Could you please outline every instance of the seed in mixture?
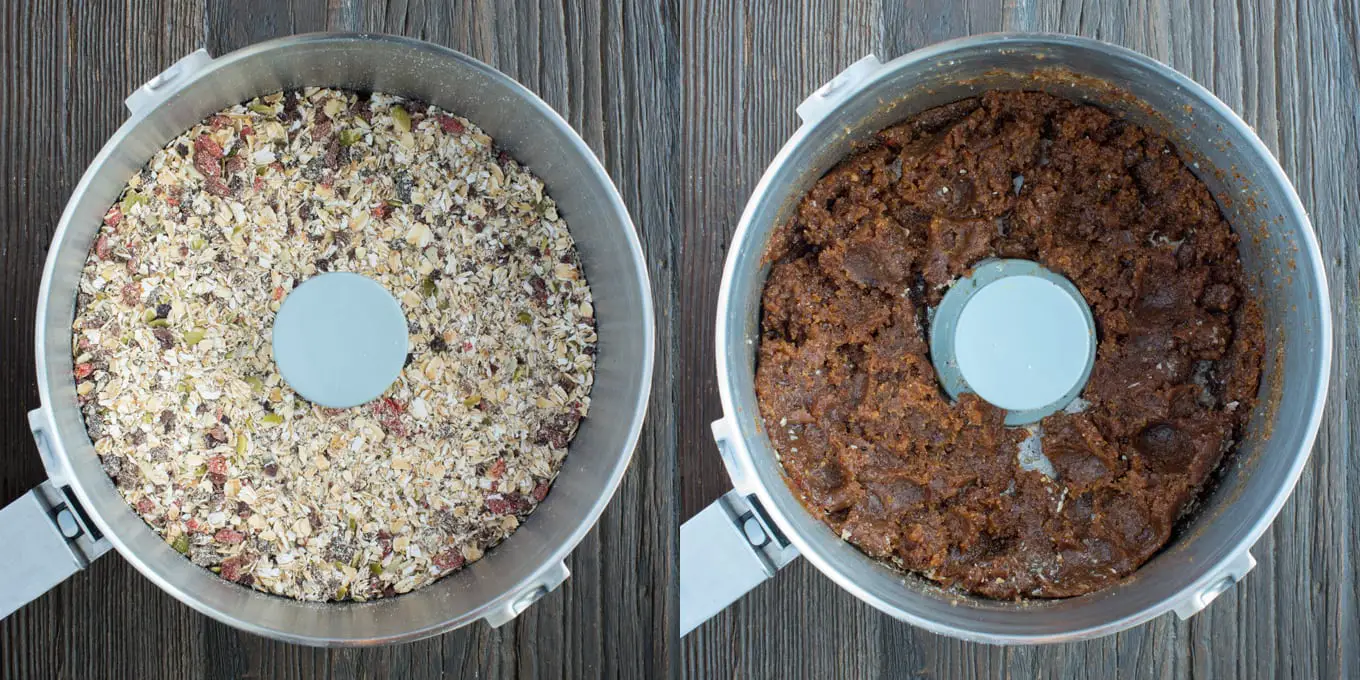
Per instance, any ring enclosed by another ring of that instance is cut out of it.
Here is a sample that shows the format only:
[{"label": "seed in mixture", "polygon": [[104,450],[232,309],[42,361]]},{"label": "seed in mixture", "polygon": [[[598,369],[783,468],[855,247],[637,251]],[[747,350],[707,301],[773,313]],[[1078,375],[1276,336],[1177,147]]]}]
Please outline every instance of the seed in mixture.
[{"label": "seed in mixture", "polygon": [[[1186,168],[1167,140],[1099,109],[1036,92],[990,92],[932,110],[879,133],[876,144],[853,154],[815,184],[769,246],[770,273],[764,289],[756,390],[763,418],[791,485],[814,513],[862,551],[952,587],[995,598],[1074,596],[1097,590],[1133,572],[1169,540],[1173,526],[1243,430],[1257,393],[1264,341],[1261,309],[1246,291],[1235,238],[1205,186]],[[968,393],[953,404],[942,391],[928,351],[929,313],[956,279],[989,257],[1033,260],[1074,282],[1091,308],[1098,331],[1097,358],[1080,399],[1026,430],[1003,427],[1004,411]]]},{"label": "seed in mixture", "polygon": [[[592,299],[570,235],[541,181],[505,154],[474,124],[435,107],[384,94],[311,88],[263,96],[213,115],[157,152],[107,213],[83,271],[73,339],[77,392],[95,450],[126,500],[176,551],[225,578],[263,591],[305,600],[366,600],[411,591],[479,559],[543,501],[590,402],[596,336]],[[290,291],[308,278],[332,270],[369,276],[398,299],[409,325],[409,355],[399,377],[381,398],[358,408],[330,409],[308,403],[283,382],[272,360],[269,340],[273,317]]]}]

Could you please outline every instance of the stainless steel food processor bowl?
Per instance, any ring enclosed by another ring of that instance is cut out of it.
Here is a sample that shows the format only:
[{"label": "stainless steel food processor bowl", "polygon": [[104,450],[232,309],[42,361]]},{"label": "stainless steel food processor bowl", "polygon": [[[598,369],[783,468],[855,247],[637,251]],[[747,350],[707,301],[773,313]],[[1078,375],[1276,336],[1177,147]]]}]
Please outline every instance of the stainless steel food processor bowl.
[{"label": "stainless steel food processor bowl", "polygon": [[[214,59],[201,51],[184,58],[126,100],[132,116],[100,151],[77,186],[56,229],[42,284],[36,322],[37,373],[42,405],[29,418],[50,480],[0,512],[0,543],[19,546],[0,559],[0,616],[9,613],[112,547],[157,585],[195,609],[238,628],[280,639],[315,645],[364,645],[418,639],[483,619],[494,625],[505,623],[568,577],[564,559],[592,527],[620,483],[640,433],[650,385],[654,347],[652,300],[640,244],[621,198],[596,157],[561,117],[528,90],[486,65],[454,51],[415,40],[387,36],[314,34],[269,41]],[[412,593],[366,603],[307,603],[269,595],[225,581],[188,561],[154,533],[125,502],[102,469],[84,428],[72,377],[71,326],[80,271],[104,214],[128,180],[163,145],[211,113],[260,95],[302,86],[330,86],[390,93],[423,100],[470,118],[544,181],[575,238],[598,314],[598,359],[591,417],[584,420],[550,495],[511,537],[468,568]]]},{"label": "stainless steel food processor bowl", "polygon": [[[1162,64],[1131,51],[1092,40],[1056,35],[996,34],[943,42],[883,64],[870,55],[815,92],[797,110],[803,124],[771,163],[747,204],[728,254],[717,311],[717,371],[725,417],[712,428],[735,489],[682,527],[681,602],[682,633],[693,628],[801,553],[837,584],[889,615],[931,631],[974,641],[998,643],[1058,642],[1096,637],[1127,629],[1170,611],[1187,618],[1243,577],[1255,563],[1249,551],[1285,503],[1308,458],[1321,419],[1328,383],[1332,337],[1327,284],[1315,234],[1291,183],[1263,143],[1239,117],[1204,88]],[[867,557],[806,510],[784,482],[776,455],[763,429],[753,385],[761,293],[769,267],[762,259],[773,230],[788,219],[804,192],[831,167],[876,131],[930,108],[990,89],[1044,90],[1063,97],[1095,103],[1170,137],[1216,198],[1241,240],[1241,256],[1254,292],[1265,305],[1267,347],[1260,398],[1244,442],[1225,462],[1216,485],[1168,546],[1128,579],[1095,593],[1070,599],[999,602],[943,590]]]}]

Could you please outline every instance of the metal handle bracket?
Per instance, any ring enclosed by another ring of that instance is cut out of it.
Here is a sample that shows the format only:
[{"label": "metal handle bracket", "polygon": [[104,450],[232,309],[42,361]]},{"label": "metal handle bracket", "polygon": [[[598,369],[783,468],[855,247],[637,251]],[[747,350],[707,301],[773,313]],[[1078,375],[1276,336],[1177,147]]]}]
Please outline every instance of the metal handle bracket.
[{"label": "metal handle bracket", "polygon": [[735,491],[730,491],[682,525],[680,547],[680,627],[682,637],[773,575],[799,555],[798,551],[777,528],[765,513],[758,500]]},{"label": "metal handle bracket", "polygon": [[804,124],[811,124],[821,119],[834,109],[847,97],[856,90],[856,86],[884,66],[875,55],[869,54],[847,68],[830,81],[820,87],[797,107],[797,114]]},{"label": "metal handle bracket", "polygon": [[211,55],[204,49],[200,48],[178,60],[168,68],[142,85],[125,99],[125,105],[134,115],[152,108],[168,98],[188,81],[190,76],[208,66],[212,61]]},{"label": "metal handle bracket", "polygon": [[1239,582],[1255,567],[1256,561],[1249,550],[1244,550],[1233,558],[1212,578],[1208,580],[1208,585],[1192,593],[1174,605],[1173,610],[1181,620],[1187,619],[1206,608],[1213,600]]},{"label": "metal handle bracket", "polygon": [[484,616],[484,620],[493,628],[498,628],[512,621],[529,607],[562,584],[571,574],[564,562],[559,562],[540,574],[534,585],[529,587],[503,605]]},{"label": "metal handle bracket", "polygon": [[77,504],[51,482],[45,482],[0,510],[0,546],[19,547],[0,560],[0,583],[6,584],[0,590],[0,620],[7,616],[87,566],[93,560],[109,550],[111,546],[107,539],[90,529]]},{"label": "metal handle bracket", "polygon": [[111,543],[90,520],[67,486],[65,469],[52,454],[48,431],[48,416],[42,408],[29,413],[30,425],[49,479],[0,510],[0,546],[17,546],[0,559],[0,620],[87,566],[91,562],[111,549]]}]

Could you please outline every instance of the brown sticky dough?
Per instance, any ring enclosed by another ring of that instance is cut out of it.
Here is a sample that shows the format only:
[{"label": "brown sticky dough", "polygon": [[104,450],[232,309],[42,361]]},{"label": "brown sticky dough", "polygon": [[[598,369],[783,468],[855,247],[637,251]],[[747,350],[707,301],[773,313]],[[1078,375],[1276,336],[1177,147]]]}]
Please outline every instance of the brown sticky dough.
[{"label": "brown sticky dough", "polygon": [[[761,412],[791,485],[814,513],[863,551],[940,582],[993,598],[1074,596],[1101,588],[1134,571],[1167,542],[1176,521],[1243,430],[1257,391],[1264,343],[1261,311],[1244,286],[1236,239],[1205,186],[1187,169],[1167,140],[1102,110],[1040,93],[992,92],[929,111],[878,134],[877,143],[850,156],[812,187],[792,220],[777,231],[766,256],[773,265],[763,293],[762,335],[756,381]],[[1033,259],[1076,284],[1096,318],[1099,345],[1082,412],[1053,414],[1041,422],[1043,449],[1058,474],[1056,481],[1018,466],[1017,447],[1028,433],[1003,426],[1004,412],[969,394],[953,404],[942,392],[928,354],[926,310],[979,261],[993,256]]]}]

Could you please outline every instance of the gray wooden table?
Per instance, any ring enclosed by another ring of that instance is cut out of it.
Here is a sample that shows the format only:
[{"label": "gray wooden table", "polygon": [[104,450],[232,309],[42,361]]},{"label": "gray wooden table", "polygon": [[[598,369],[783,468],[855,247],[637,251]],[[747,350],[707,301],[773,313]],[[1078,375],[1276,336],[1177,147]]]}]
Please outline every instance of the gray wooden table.
[{"label": "gray wooden table", "polygon": [[1242,0],[1211,4],[1159,0],[1127,2],[1042,2],[1038,0],[823,1],[780,3],[780,7],[712,0],[682,4],[680,23],[683,100],[681,131],[682,240],[678,365],[682,367],[678,418],[683,518],[690,516],[729,488],[707,426],[721,414],[713,373],[713,320],[724,250],[749,193],[773,155],[796,128],[795,107],[806,95],[867,52],[890,58],[943,39],[992,30],[1070,32],[1118,43],[1160,59],[1204,84],[1254,126],[1293,179],[1320,237],[1331,283],[1337,345],[1329,410],[1307,471],[1273,528],[1253,552],[1261,562],[1247,579],[1187,623],[1169,616],[1123,634],[1093,642],[1034,648],[1002,648],[959,642],[920,631],[878,613],[841,590],[802,560],[684,640],[682,669],[690,677],[1298,677],[1360,678],[1360,457],[1353,453],[1360,418],[1351,418],[1346,402],[1357,397],[1357,275],[1360,271],[1360,148],[1357,144],[1360,7],[1355,1]]},{"label": "gray wooden table", "polygon": [[570,558],[571,579],[508,626],[494,631],[481,623],[431,640],[379,650],[318,650],[278,643],[236,631],[194,612],[165,594],[116,555],[107,555],[78,576],[0,624],[0,676],[18,678],[98,678],[525,677],[667,677],[677,668],[678,642],[674,627],[676,516],[674,401],[674,262],[680,233],[670,172],[679,97],[655,85],[677,70],[673,15],[612,1],[585,3],[459,3],[238,0],[230,2],[7,0],[0,4],[0,69],[0,351],[0,503],[8,503],[44,478],[24,413],[38,403],[33,365],[32,320],[45,250],[68,195],[96,151],[126,117],[122,98],[179,57],[201,46],[217,55],[273,36],[324,30],[367,30],[415,36],[462,50],[517,78],[562,114],[606,164],[639,226],[661,310],[653,413],[623,485],[595,529]]}]

